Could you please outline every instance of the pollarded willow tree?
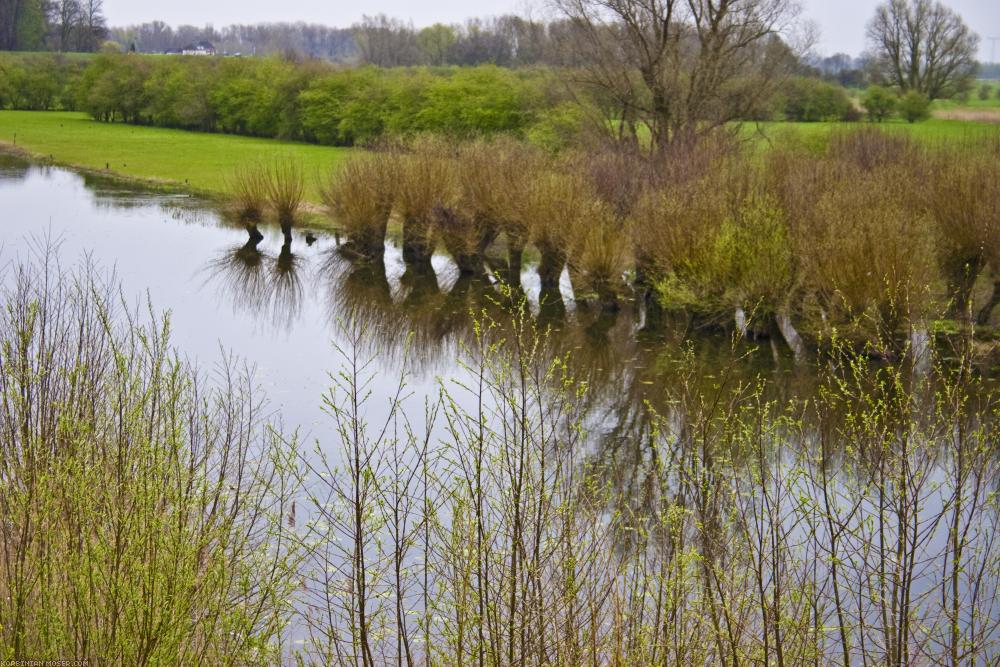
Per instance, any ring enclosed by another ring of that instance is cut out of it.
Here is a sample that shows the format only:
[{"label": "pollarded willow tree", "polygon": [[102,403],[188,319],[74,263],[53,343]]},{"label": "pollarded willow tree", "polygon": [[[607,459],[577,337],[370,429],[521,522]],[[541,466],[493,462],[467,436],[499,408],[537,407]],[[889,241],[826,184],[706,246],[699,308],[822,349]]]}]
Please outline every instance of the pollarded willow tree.
[{"label": "pollarded willow tree", "polygon": [[972,82],[977,70],[976,53],[980,39],[963,21],[959,15],[939,2],[932,0],[889,0],[878,7],[867,31],[869,44],[875,56],[872,64],[877,75],[885,82],[897,87],[904,92],[914,90],[932,99],[949,97],[962,90]]},{"label": "pollarded willow tree", "polygon": [[734,121],[753,117],[798,62],[789,39],[795,29],[799,5],[789,0],[553,0],[556,10],[568,19],[574,29],[566,31],[564,42],[586,86],[596,91],[608,112],[610,125],[624,137],[637,138],[645,128],[650,132],[653,147],[661,147]]}]

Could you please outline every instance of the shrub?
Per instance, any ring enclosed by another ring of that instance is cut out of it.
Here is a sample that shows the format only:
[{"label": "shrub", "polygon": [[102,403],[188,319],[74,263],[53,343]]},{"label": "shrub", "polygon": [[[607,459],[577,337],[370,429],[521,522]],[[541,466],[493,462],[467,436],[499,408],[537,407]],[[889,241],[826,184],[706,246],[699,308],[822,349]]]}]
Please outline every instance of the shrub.
[{"label": "shrub", "polygon": [[933,150],[925,161],[929,163],[924,173],[918,176],[925,185],[920,191],[923,198],[923,204],[932,216],[939,233],[939,261],[949,284],[954,310],[964,315],[968,312],[974,284],[987,261],[995,267],[1000,256],[1000,244],[997,240],[1000,233],[1000,222],[996,214],[1000,201],[1000,167],[994,157],[978,155],[965,148]]},{"label": "shrub", "polygon": [[95,58],[84,73],[81,88],[80,107],[97,120],[108,122],[118,121],[136,123],[141,122],[147,106],[145,82],[150,70],[150,61],[130,55],[111,55],[103,54]]},{"label": "shrub", "polygon": [[787,301],[795,280],[790,234],[786,224],[785,215],[776,199],[756,184],[742,197],[731,205],[731,212],[718,231],[714,246],[715,263],[719,268],[719,279],[725,290],[723,297],[727,305],[752,308],[758,313],[769,315],[776,313]]},{"label": "shrub", "polygon": [[570,272],[573,279],[574,294],[577,301],[596,300],[600,307],[607,310],[615,310],[626,287],[624,275],[630,264],[630,232],[625,223],[608,204],[595,200],[587,210],[579,232],[574,235],[568,255]]},{"label": "shrub", "polygon": [[921,210],[914,183],[905,167],[887,166],[875,172],[859,173],[847,166],[832,165],[826,172],[826,185],[819,195],[812,212],[800,227],[796,250],[803,264],[805,279],[824,310],[828,323],[846,323],[860,327],[858,335],[866,337],[895,332],[900,323],[925,317],[931,291],[939,282],[935,249],[936,239],[930,217]]},{"label": "shrub", "polygon": [[0,109],[4,109],[12,105],[14,93],[8,74],[3,68],[0,68]]},{"label": "shrub", "polygon": [[459,68],[448,76],[431,78],[429,86],[423,92],[422,104],[413,119],[413,130],[419,132],[432,132],[459,137],[496,134],[501,132],[520,133],[530,121],[532,100],[537,98],[535,92],[523,84],[516,73],[508,69],[485,65],[473,68]]},{"label": "shrub", "polygon": [[585,114],[579,103],[565,102],[557,106],[539,112],[526,134],[527,139],[533,144],[547,151],[554,152],[570,147],[577,141],[583,130],[585,123]]},{"label": "shrub", "polygon": [[414,142],[408,151],[399,155],[396,200],[398,211],[403,221],[403,258],[408,262],[424,264],[429,262],[434,249],[434,222],[440,207],[452,207],[457,195],[453,159],[453,148],[444,142],[424,137]]},{"label": "shrub", "polygon": [[360,254],[363,258],[374,259],[382,257],[389,218],[392,210],[396,173],[393,157],[385,152],[374,152],[355,157],[336,169],[325,187],[321,188],[322,198],[333,220],[347,234],[349,241],[347,249]]},{"label": "shrub", "polygon": [[294,222],[304,195],[304,177],[300,164],[290,159],[280,159],[273,162],[267,169],[268,179],[268,201],[275,214],[287,241],[290,237],[291,229]]},{"label": "shrub", "polygon": [[499,138],[462,143],[455,152],[454,163],[456,182],[455,199],[450,206],[440,206],[438,219],[440,235],[446,247],[465,272],[469,272],[472,266],[481,268],[483,252],[503,233],[507,235],[509,280],[517,282],[520,272],[520,255],[527,236],[526,230],[519,216],[519,202],[532,176],[541,167],[541,159],[535,150],[520,140]]},{"label": "shrub", "polygon": [[979,99],[983,101],[987,100],[991,97],[992,91],[992,86],[988,83],[983,83],[979,88],[978,95]]},{"label": "shrub", "polygon": [[207,131],[215,130],[217,118],[212,99],[217,67],[215,59],[199,59],[191,62],[169,59],[157,63],[145,83],[144,95],[146,104],[143,113],[153,125]]},{"label": "shrub", "polygon": [[55,661],[70,655],[97,663],[111,656],[125,664],[247,663],[278,660],[278,643],[298,580],[293,574],[295,559],[282,535],[281,518],[288,512],[294,487],[284,461],[296,451],[258,417],[264,409],[252,380],[228,365],[220,371],[220,385],[210,382],[170,348],[167,320],[144,321],[138,312],[120,311],[119,286],[106,284],[91,267],[74,274],[57,273],[50,257],[17,267],[3,289],[0,346],[4,351],[4,382],[0,384],[0,450],[4,480],[0,489],[0,653],[6,657],[28,655]]},{"label": "shrub", "polygon": [[862,99],[862,105],[868,114],[870,120],[874,122],[881,122],[891,117],[895,110],[897,105],[897,97],[890,89],[880,86],[873,85],[868,87]]},{"label": "shrub", "polygon": [[525,225],[531,242],[541,254],[538,271],[543,289],[553,289],[558,287],[560,275],[566,264],[571,243],[583,229],[588,212],[592,210],[596,199],[594,192],[581,174],[549,169],[537,174],[527,186],[523,196],[517,206],[518,217]]},{"label": "shrub", "polygon": [[853,105],[843,88],[813,78],[798,77],[788,82],[783,92],[784,101],[782,105],[785,117],[789,120],[803,122],[847,120]]},{"label": "shrub", "polygon": [[925,120],[930,117],[930,100],[926,95],[914,90],[912,90],[903,95],[898,104],[899,114],[910,123]]},{"label": "shrub", "polygon": [[720,313],[721,292],[726,290],[720,279],[722,271],[717,262],[716,241],[728,213],[727,188],[711,178],[699,178],[683,183],[668,183],[664,188],[648,193],[634,212],[636,252],[644,256],[643,262],[651,283],[656,287],[659,303],[669,310],[687,310],[700,315]]},{"label": "shrub", "polygon": [[239,221],[254,229],[262,218],[270,193],[269,175],[266,165],[255,163],[238,167],[229,179],[227,184],[230,195],[233,211]]},{"label": "shrub", "polygon": [[858,130],[831,134],[827,153],[831,157],[867,171],[871,171],[891,165],[905,165],[919,159],[920,154],[911,138],[900,133],[888,133],[876,128],[866,128]]},{"label": "shrub", "polygon": [[22,67],[13,67],[7,76],[12,93],[13,104],[15,108],[35,111],[53,109],[58,95],[60,91],[57,79],[53,75],[49,68],[41,66],[41,60],[27,60]]}]

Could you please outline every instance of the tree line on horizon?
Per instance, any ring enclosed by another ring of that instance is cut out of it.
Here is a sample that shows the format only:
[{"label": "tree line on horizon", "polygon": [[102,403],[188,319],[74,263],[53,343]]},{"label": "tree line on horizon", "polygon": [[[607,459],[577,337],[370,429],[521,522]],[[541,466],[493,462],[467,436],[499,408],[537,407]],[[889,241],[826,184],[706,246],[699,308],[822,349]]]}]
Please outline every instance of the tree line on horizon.
[{"label": "tree line on horizon", "polygon": [[381,14],[364,18],[347,29],[302,22],[287,22],[252,24],[234,24],[223,27],[183,25],[173,27],[161,21],[112,28],[108,36],[123,49],[147,53],[165,53],[201,41],[211,42],[220,53],[248,55],[279,54],[293,58],[317,58],[349,63],[362,63],[385,67],[426,65],[431,66],[492,64],[505,67],[566,64],[565,37],[575,31],[571,21],[563,19],[542,22],[511,14],[486,18],[472,18],[460,24],[437,23],[419,29],[402,20]]}]

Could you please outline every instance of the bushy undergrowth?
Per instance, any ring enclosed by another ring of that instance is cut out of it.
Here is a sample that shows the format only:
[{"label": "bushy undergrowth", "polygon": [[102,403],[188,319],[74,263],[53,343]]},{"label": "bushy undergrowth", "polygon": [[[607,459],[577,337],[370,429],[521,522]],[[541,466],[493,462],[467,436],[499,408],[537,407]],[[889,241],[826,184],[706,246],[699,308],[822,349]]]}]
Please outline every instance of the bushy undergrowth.
[{"label": "bushy undergrowth", "polygon": [[379,334],[358,310],[341,323],[342,363],[323,402],[331,421],[312,452],[300,452],[257,421],[260,400],[241,376],[224,372],[208,384],[171,352],[162,321],[140,322],[88,268],[67,276],[42,262],[20,269],[3,295],[0,422],[3,438],[0,534],[0,648],[5,658],[79,658],[135,664],[547,664],[836,664],[993,663],[999,656],[997,455],[996,392],[972,372],[966,349],[915,377],[906,363],[879,364],[835,341],[830,362],[817,364],[818,388],[798,397],[774,399],[765,381],[738,374],[739,355],[710,374],[689,351],[675,355],[665,396],[630,410],[634,423],[607,446],[600,394],[619,401],[615,388],[591,386],[510,291],[493,292],[502,309],[476,314],[458,372],[429,395],[412,397],[404,375],[388,397],[371,393],[378,366],[364,339]]},{"label": "bushy undergrowth", "polygon": [[45,252],[6,275],[0,324],[0,611],[0,655],[5,659],[59,660],[73,658],[122,664],[242,664],[275,661],[288,618],[295,563],[280,527],[294,484],[286,460],[295,451],[261,420],[263,404],[250,377],[229,361],[210,379],[183,360],[169,346],[169,321],[124,308],[115,287],[86,265],[75,272],[61,272],[54,256]]},{"label": "bushy undergrowth", "polygon": [[591,392],[568,358],[549,355],[548,338],[520,313],[502,323],[485,315],[477,321],[462,373],[425,407],[424,421],[443,424],[447,436],[435,440],[431,428],[401,428],[397,416],[408,409],[403,383],[383,422],[371,423],[365,418],[369,383],[364,324],[345,323],[345,372],[326,400],[337,429],[338,451],[319,450],[317,511],[307,527],[310,656],[324,663],[641,664],[852,664],[865,662],[894,665],[959,658],[987,662],[996,656],[998,588],[990,573],[998,566],[996,499],[988,481],[996,473],[995,396],[964,365],[938,366],[933,382],[912,381],[904,363],[886,368],[836,344],[837,364],[822,366],[819,390],[802,398],[770,402],[763,383],[737,381],[727,370],[707,382],[694,358],[681,354],[663,415],[646,406],[630,436],[641,453],[624,465],[587,429]]}]

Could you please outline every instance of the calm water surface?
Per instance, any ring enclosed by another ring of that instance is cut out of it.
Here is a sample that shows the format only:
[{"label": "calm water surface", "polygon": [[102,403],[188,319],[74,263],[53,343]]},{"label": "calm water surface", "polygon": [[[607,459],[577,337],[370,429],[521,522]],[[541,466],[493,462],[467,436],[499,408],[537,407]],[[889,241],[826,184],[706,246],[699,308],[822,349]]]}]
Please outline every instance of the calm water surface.
[{"label": "calm water surface", "polygon": [[[97,266],[113,270],[126,298],[139,305],[148,300],[156,310],[170,312],[174,346],[208,372],[227,354],[251,364],[285,430],[299,429],[301,438],[335,448],[332,424],[321,408],[322,397],[343,360],[336,348],[347,343],[338,322],[357,316],[367,334],[366,353],[372,360],[373,396],[366,413],[371,423],[384,414],[400,373],[407,372],[413,398],[410,418],[419,429],[424,396],[435,394],[438,384],[461,376],[462,344],[473,339],[469,310],[478,310],[498,293],[489,279],[462,279],[447,256],[435,256],[432,273],[414,274],[402,261],[398,247],[388,242],[384,265],[356,266],[337,253],[337,237],[320,231],[307,243],[305,230],[297,230],[291,247],[283,247],[279,231],[268,227],[257,249],[247,247],[247,232],[224,222],[208,203],[193,197],[150,193],[68,171],[0,158],[0,259],[5,266],[26,259],[44,245],[57,245],[60,261],[68,267],[89,257]],[[589,382],[594,454],[612,463],[620,498],[642,495],[646,419],[645,400],[669,415],[664,396],[679,383],[676,361],[685,350],[700,371],[693,381],[710,385],[734,363],[728,338],[669,325],[652,334],[643,333],[643,315],[628,304],[616,314],[603,314],[574,303],[567,280],[558,293],[539,295],[537,277],[529,264],[521,280],[538,320],[554,328],[551,341],[557,353],[570,352],[575,375]],[[808,395],[815,382],[809,369],[796,369],[782,352],[765,342],[757,348],[742,348],[736,375],[769,379],[767,392],[776,400]],[[938,498],[929,498],[924,508],[934,516],[941,506]],[[931,538],[931,550],[945,543],[943,533]],[[411,354],[403,359],[407,340],[412,340]],[[303,628],[294,627],[290,636],[299,637]]]},{"label": "calm water surface", "polygon": [[[250,363],[286,429],[298,428],[306,439],[321,437],[330,424],[321,407],[323,394],[343,360],[336,348],[346,342],[338,324],[350,313],[358,313],[365,323],[375,379],[370,418],[375,422],[402,371],[407,335],[413,336],[406,369],[415,396],[433,393],[439,383],[457,375],[462,343],[472,337],[469,314],[497,292],[491,282],[461,278],[447,255],[435,256],[432,276],[408,273],[397,246],[388,242],[384,268],[355,266],[336,251],[338,238],[316,230],[314,242],[307,243],[304,229],[296,232],[291,248],[283,248],[279,230],[264,227],[265,238],[255,252],[246,250],[247,234],[228,223],[206,202],[190,196],[153,193],[60,168],[31,165],[6,157],[0,164],[0,219],[2,223],[2,260],[6,265],[24,258],[48,240],[58,246],[60,262],[69,266],[88,257],[100,267],[113,270],[127,297],[140,305],[147,299],[157,311],[170,313],[174,346],[204,369],[213,369],[226,354]],[[643,399],[657,396],[680,349],[679,337],[647,339],[640,335],[641,315],[628,307],[611,316],[575,306],[567,280],[559,294],[539,296],[537,278],[529,264],[521,279],[534,311],[554,328],[557,347],[572,352],[581,376],[591,380],[595,403],[609,437],[622,438]],[[751,359],[747,368],[773,374],[783,391],[796,391],[797,376],[786,362],[775,363],[769,347]],[[709,362],[728,358],[728,342],[721,338],[700,343],[696,352]]]}]

